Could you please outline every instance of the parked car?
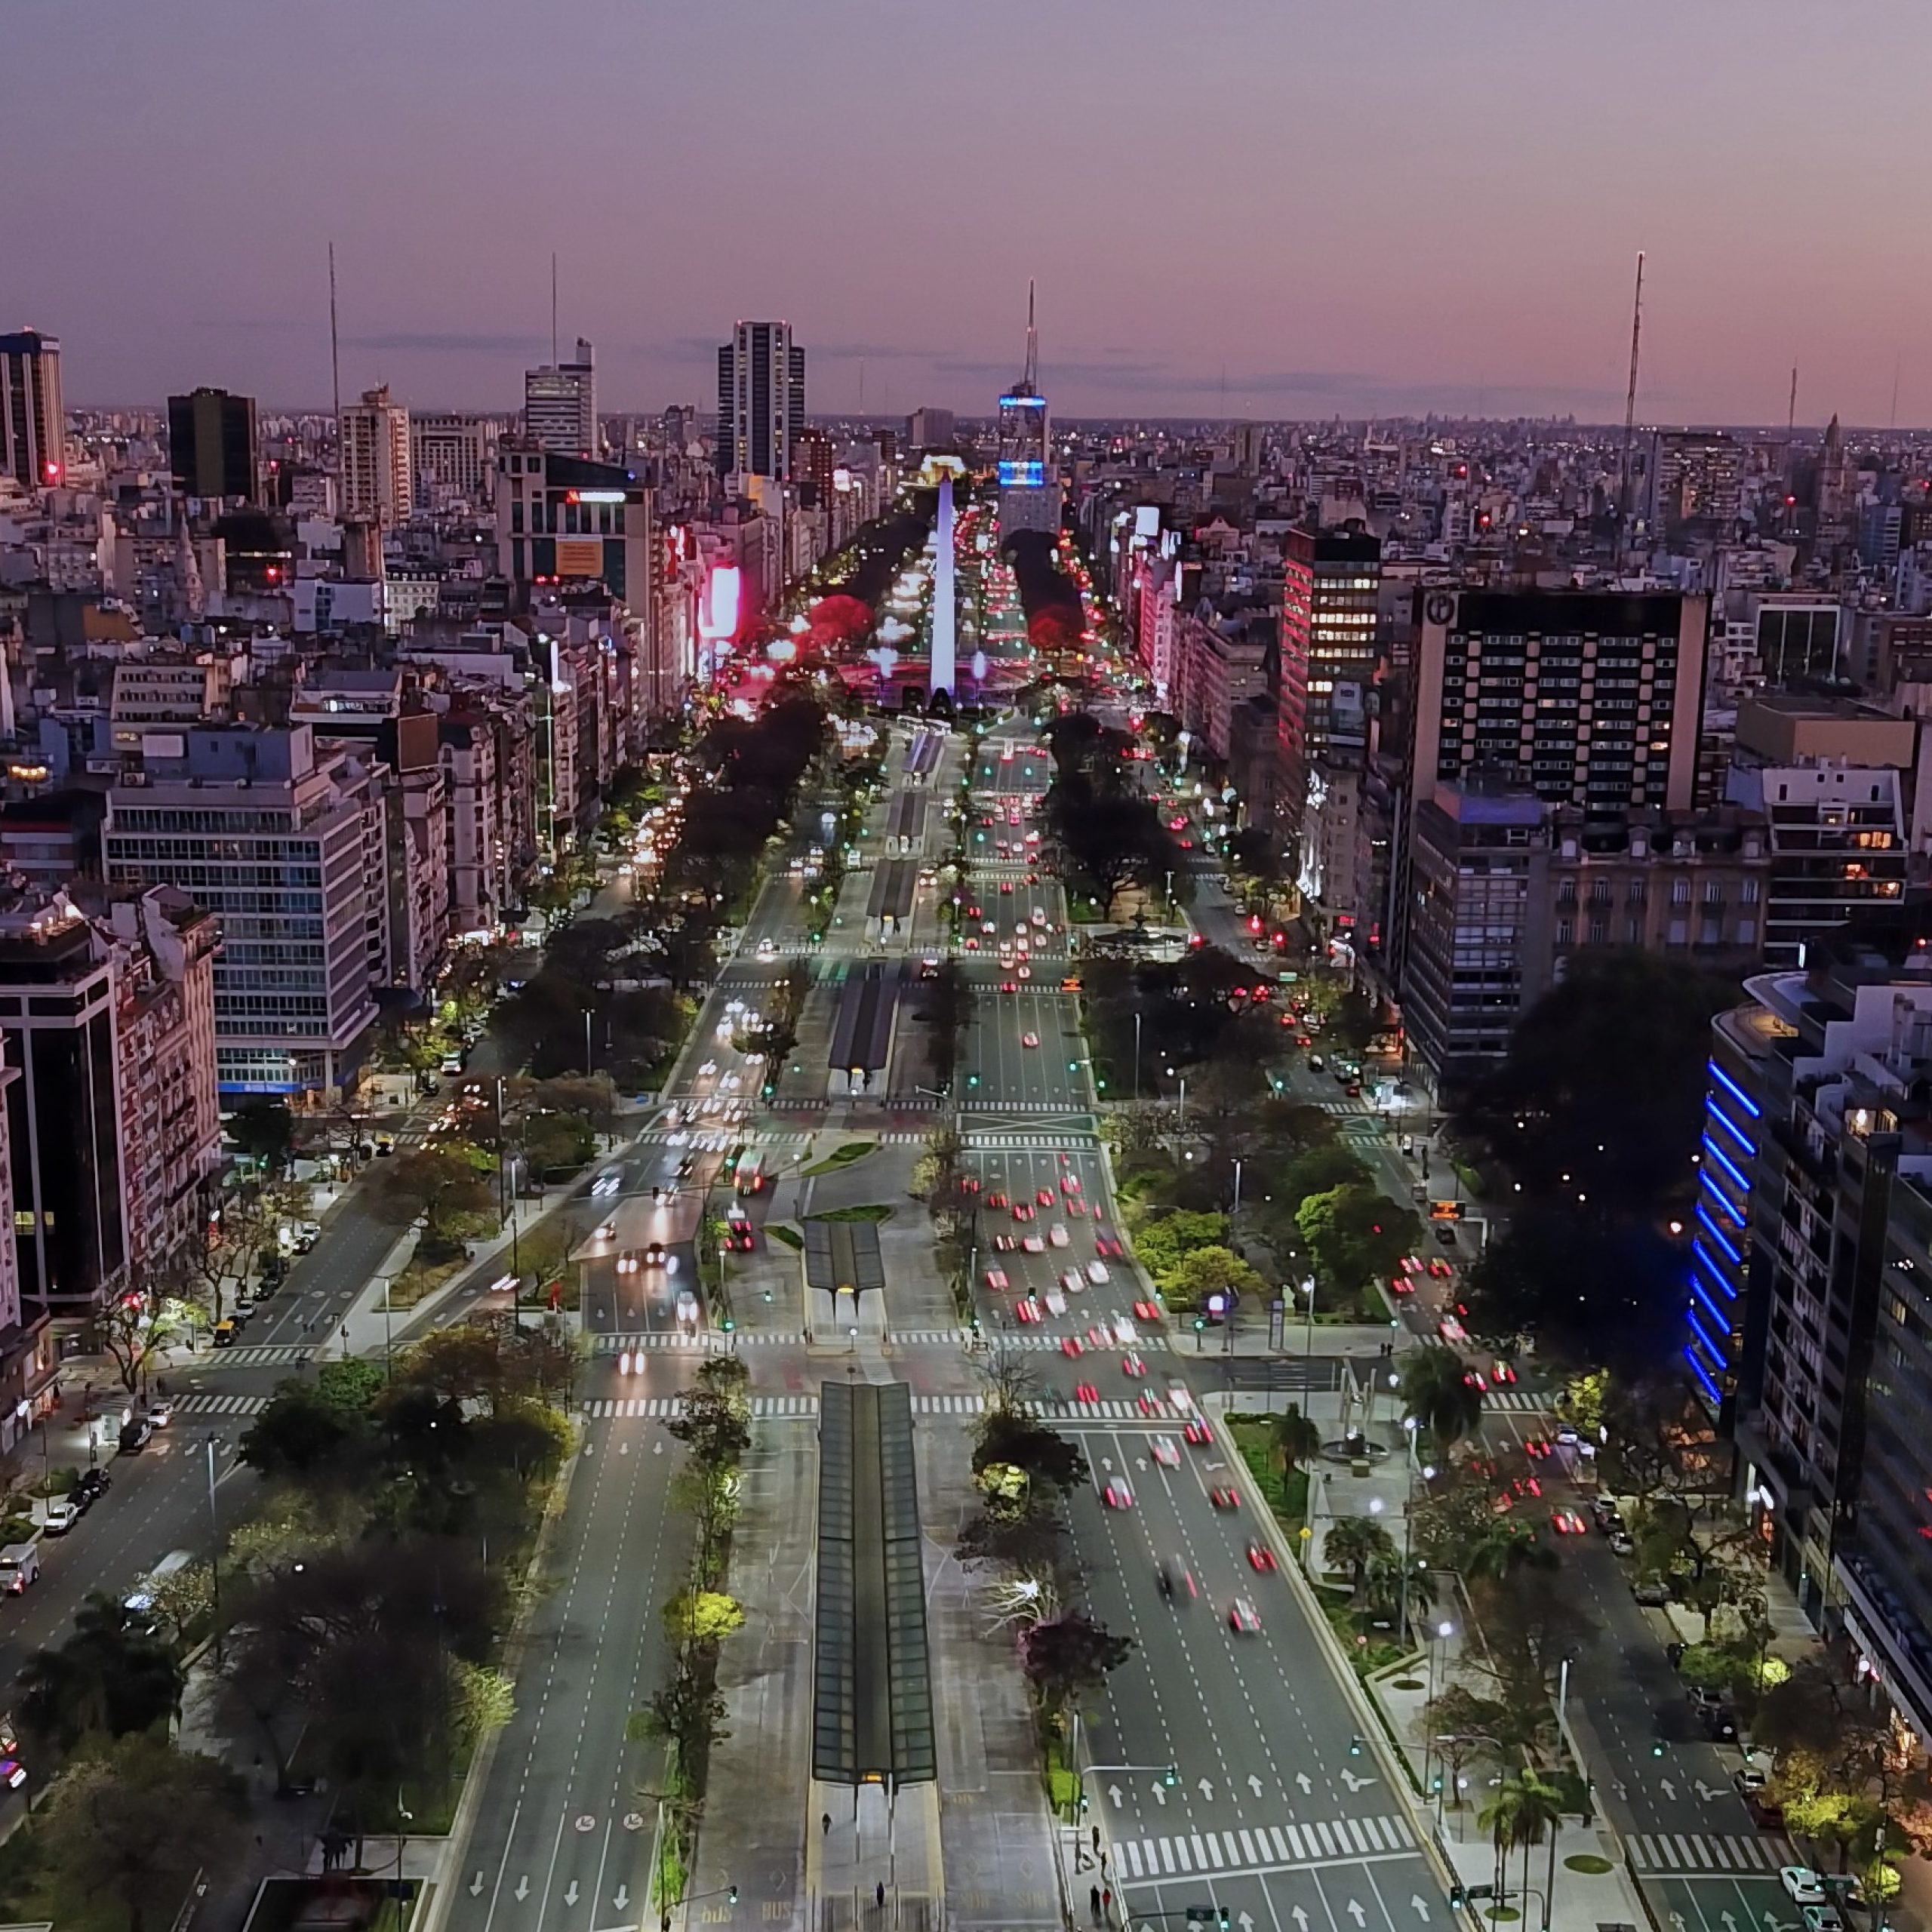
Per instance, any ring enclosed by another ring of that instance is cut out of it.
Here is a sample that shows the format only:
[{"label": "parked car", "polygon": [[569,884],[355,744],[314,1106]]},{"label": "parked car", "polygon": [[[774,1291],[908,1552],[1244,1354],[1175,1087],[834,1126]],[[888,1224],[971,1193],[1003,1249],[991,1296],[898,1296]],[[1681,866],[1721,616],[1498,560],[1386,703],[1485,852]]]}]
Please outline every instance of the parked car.
[{"label": "parked car", "polygon": [[82,1472],[70,1497],[84,1511],[90,1507],[112,1487],[111,1479],[104,1470],[97,1467]]},{"label": "parked car", "polygon": [[38,1579],[40,1566],[39,1552],[36,1543],[20,1543],[0,1548],[0,1595],[23,1593],[26,1589]]},{"label": "parked car", "polygon": [[118,1444],[119,1452],[123,1454],[137,1454],[143,1449],[154,1432],[152,1425],[143,1417],[134,1417],[123,1424],[118,1434]]}]

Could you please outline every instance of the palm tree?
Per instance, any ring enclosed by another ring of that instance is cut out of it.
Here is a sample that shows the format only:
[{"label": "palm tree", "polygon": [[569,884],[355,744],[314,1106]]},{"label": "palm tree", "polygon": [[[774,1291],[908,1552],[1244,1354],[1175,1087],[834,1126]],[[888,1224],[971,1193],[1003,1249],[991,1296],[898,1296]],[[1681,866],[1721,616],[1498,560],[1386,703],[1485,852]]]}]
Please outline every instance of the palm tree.
[{"label": "palm tree", "polygon": [[1562,1808],[1561,1793],[1533,1769],[1524,1770],[1517,1780],[1520,1793],[1516,1838],[1523,1849],[1523,1887],[1526,1897],[1528,1892],[1529,1855],[1531,1847],[1547,1840],[1549,1850],[1543,1912],[1546,1924],[1550,1918],[1555,1854]]},{"label": "palm tree", "polygon": [[1405,1414],[1427,1432],[1445,1455],[1456,1442],[1472,1434],[1481,1417],[1482,1394],[1466,1377],[1468,1373],[1460,1357],[1446,1348],[1427,1347],[1411,1354],[1401,1374],[1401,1391]]},{"label": "palm tree", "polygon": [[1362,1588],[1364,1600],[1371,1607],[1384,1611],[1401,1610],[1405,1626],[1398,1636],[1407,1636],[1407,1622],[1431,1609],[1438,1594],[1433,1573],[1423,1564],[1397,1555],[1392,1549],[1370,1558],[1363,1572]]},{"label": "palm tree", "polygon": [[1511,1518],[1497,1515],[1486,1523],[1478,1537],[1464,1551],[1459,1567],[1466,1580],[1484,1579],[1505,1582],[1526,1564],[1534,1564],[1542,1567],[1539,1559],[1547,1558],[1552,1565],[1555,1561],[1555,1552],[1545,1549],[1527,1523]]},{"label": "palm tree", "polygon": [[1504,1777],[1478,1814],[1478,1827],[1491,1835],[1495,1857],[1494,1884],[1499,1904],[1506,1894],[1504,1870],[1506,1854],[1519,1843],[1518,1832],[1523,1801],[1518,1780],[1512,1777]]},{"label": "palm tree", "polygon": [[1346,1569],[1350,1574],[1352,1596],[1358,1599],[1362,1592],[1364,1576],[1369,1565],[1381,1558],[1395,1556],[1395,1546],[1388,1531],[1369,1518],[1350,1516],[1331,1520],[1323,1542],[1323,1560],[1328,1570]]},{"label": "palm tree", "polygon": [[1318,1426],[1303,1413],[1297,1404],[1291,1404],[1273,1420],[1269,1440],[1270,1462],[1284,1481],[1289,1474],[1304,1466],[1320,1452],[1321,1438]]}]

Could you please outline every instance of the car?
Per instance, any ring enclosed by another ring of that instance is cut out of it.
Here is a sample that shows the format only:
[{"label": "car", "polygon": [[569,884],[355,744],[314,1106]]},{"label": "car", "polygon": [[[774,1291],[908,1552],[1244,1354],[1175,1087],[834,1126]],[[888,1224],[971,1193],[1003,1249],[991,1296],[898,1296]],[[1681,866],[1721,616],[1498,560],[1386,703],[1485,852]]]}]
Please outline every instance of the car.
[{"label": "car", "polygon": [[1239,1509],[1240,1501],[1238,1492],[1232,1486],[1218,1486],[1210,1489],[1209,1494],[1211,1506],[1220,1511],[1233,1511]]},{"label": "car", "polygon": [[1491,1380],[1498,1386],[1513,1386],[1518,1379],[1512,1364],[1506,1360],[1500,1359],[1493,1360],[1491,1371]]},{"label": "car", "polygon": [[997,934],[998,928],[996,922],[991,920],[984,920],[981,923],[980,930],[982,934],[991,936]]},{"label": "car", "polygon": [[1611,1532],[1608,1537],[1609,1546],[1613,1554],[1620,1558],[1628,1558],[1635,1555],[1636,1546],[1633,1540],[1625,1531],[1620,1527]]},{"label": "car", "polygon": [[1318,1072],[1324,1069],[1325,1063],[1321,1055],[1311,1052],[1309,1056],[1307,1063],[1310,1071]]},{"label": "car", "polygon": [[1454,1247],[1456,1243],[1456,1232],[1454,1223],[1445,1220],[1433,1223],[1433,1235],[1438,1243],[1446,1247]]},{"label": "car", "polygon": [[1087,1279],[1095,1285],[1104,1284],[1110,1280],[1110,1272],[1103,1262],[1097,1259],[1088,1263],[1085,1271]]},{"label": "car", "polygon": [[1413,1294],[1414,1286],[1414,1281],[1409,1275],[1398,1273],[1390,1278],[1391,1291],[1398,1297]]},{"label": "car", "polygon": [[676,1296],[675,1307],[675,1315],[678,1322],[688,1327],[695,1326],[699,1318],[700,1310],[696,1296],[690,1290],[681,1290]]},{"label": "car", "polygon": [[1829,1903],[1801,1907],[1801,1917],[1806,1932],[1844,1932],[1844,1921],[1837,1906]]},{"label": "car", "polygon": [[1534,1460],[1546,1460],[1551,1453],[1551,1445],[1546,1438],[1533,1437],[1524,1439],[1521,1445],[1525,1456]]},{"label": "car", "polygon": [[1134,1497],[1130,1486],[1124,1478],[1116,1477],[1108,1481],[1103,1491],[1103,1500],[1108,1508],[1120,1510],[1131,1509],[1134,1506]]},{"label": "car", "polygon": [[1162,1595],[1174,1600],[1184,1597],[1190,1601],[1198,1598],[1198,1587],[1190,1567],[1178,1556],[1170,1563],[1162,1563],[1158,1571],[1158,1580]]},{"label": "car", "polygon": [[1039,1322],[1041,1318],[1039,1303],[1031,1297],[1023,1297],[1015,1303],[1015,1317],[1023,1324],[1031,1325]]},{"label": "car", "polygon": [[1124,1247],[1120,1241],[1097,1225],[1094,1232],[1094,1244],[1097,1254],[1104,1257],[1120,1258],[1124,1257]]},{"label": "car", "polygon": [[217,1348],[232,1346],[235,1343],[239,1333],[238,1324],[231,1318],[225,1318],[217,1322],[211,1333],[211,1346]]},{"label": "car", "polygon": [[1164,1413],[1158,1396],[1151,1390],[1143,1389],[1137,1398],[1136,1407],[1140,1414],[1150,1417],[1160,1417]]},{"label": "car", "polygon": [[1074,1398],[1076,1402],[1084,1404],[1091,1404],[1098,1402],[1099,1395],[1097,1386],[1089,1382],[1082,1382],[1076,1384],[1074,1392]]},{"label": "car", "polygon": [[1145,1361],[1137,1351],[1130,1350],[1123,1358],[1121,1365],[1123,1374],[1131,1379],[1144,1378],[1147,1372]]},{"label": "car", "polygon": [[1697,1718],[1706,1737],[1716,1743],[1735,1743],[1738,1734],[1737,1717],[1727,1705],[1703,1705],[1697,1707]]},{"label": "car", "polygon": [[1060,1276],[1060,1286],[1069,1294],[1081,1292],[1085,1285],[1084,1278],[1078,1268],[1071,1268],[1064,1271]]},{"label": "car", "polygon": [[1030,1255],[1044,1253],[1046,1244],[1043,1238],[1036,1233],[1030,1233],[1023,1238],[1020,1244],[1023,1251]]},{"label": "car", "polygon": [[1061,1338],[1060,1345],[1061,1352],[1070,1358],[1077,1358],[1084,1353],[1084,1345],[1078,1336],[1068,1335]]},{"label": "car", "polygon": [[1157,1322],[1161,1319],[1161,1311],[1158,1305],[1151,1300],[1136,1300],[1133,1305],[1133,1314],[1140,1321],[1149,1322]]},{"label": "car", "polygon": [[1258,1632],[1261,1626],[1260,1618],[1251,1602],[1244,1598],[1237,1597],[1231,1603],[1228,1619],[1230,1628],[1238,1633],[1251,1634]]},{"label": "car", "polygon": [[138,1454],[144,1448],[155,1432],[143,1417],[134,1417],[124,1423],[118,1432],[118,1448],[122,1454]]},{"label": "car", "polygon": [[1445,1343],[1457,1343],[1466,1340],[1466,1332],[1460,1320],[1455,1315],[1445,1314],[1438,1321],[1436,1325],[1438,1335]]},{"label": "car", "polygon": [[996,1292],[1006,1292],[1010,1287],[1010,1279],[1004,1270],[997,1268],[989,1268],[985,1272],[985,1282],[988,1288]]},{"label": "car", "polygon": [[1011,980],[1002,982],[998,990],[1003,994],[1017,994],[1020,989],[1017,982]]},{"label": "car", "polygon": [[1204,1419],[1195,1416],[1188,1421],[1183,1429],[1183,1439],[1192,1446],[1200,1447],[1211,1446],[1213,1441],[1211,1429]]},{"label": "car", "polygon": [[1780,1868],[1779,1879],[1788,1896],[1798,1905],[1821,1904],[1826,1900],[1826,1893],[1822,1875],[1812,1868],[1794,1864]]},{"label": "car", "polygon": [[1435,1278],[1446,1278],[1453,1274],[1453,1266],[1446,1258],[1439,1256],[1430,1257],[1426,1265],[1426,1272],[1430,1277]]},{"label": "car", "polygon": [[1064,1211],[1075,1218],[1085,1218],[1087,1211],[1085,1204],[1078,1196],[1067,1198],[1063,1204]]},{"label": "car", "polygon": [[1194,1407],[1192,1392],[1185,1383],[1177,1379],[1171,1379],[1166,1386],[1168,1401],[1175,1410],[1183,1414],[1192,1414]]},{"label": "car", "polygon": [[1052,1189],[1043,1187],[1037,1190],[1035,1197],[1035,1202],[1038,1207],[1051,1207],[1055,1204],[1056,1197]]},{"label": "car", "polygon": [[1180,1460],[1179,1449],[1171,1436],[1157,1434],[1152,1441],[1152,1451],[1156,1462],[1165,1466],[1177,1467]]},{"label": "car", "polygon": [[1021,1044],[1023,1048],[1037,1048],[1039,1044],[1038,1034],[1029,1031],[1022,1035]]},{"label": "car", "polygon": [[1000,884],[1000,891],[1004,895],[1011,895],[1015,889],[1011,881],[1002,881]]},{"label": "car", "polygon": [[1078,1195],[1081,1191],[1081,1185],[1078,1175],[1069,1173],[1063,1176],[1060,1184],[1063,1193],[1071,1195]]},{"label": "car", "polygon": [[1043,1297],[1048,1312],[1056,1317],[1063,1316],[1066,1313],[1067,1304],[1064,1294],[1058,1287],[1047,1289]]},{"label": "car", "polygon": [[73,1490],[69,1492],[70,1498],[83,1510],[89,1508],[112,1487],[111,1479],[104,1469],[95,1466],[82,1472]]},{"label": "car", "polygon": [[641,1259],[638,1251],[634,1249],[627,1249],[620,1253],[614,1264],[614,1271],[619,1276],[638,1272],[641,1266]]},{"label": "car", "polygon": [[1275,1572],[1278,1567],[1276,1558],[1272,1549],[1263,1543],[1251,1540],[1246,1544],[1246,1558],[1251,1568],[1260,1573]]},{"label": "car", "polygon": [[1014,1251],[1019,1245],[1017,1238],[1011,1235],[1002,1232],[992,1236],[992,1244],[994,1252],[1003,1254]]},{"label": "car", "polygon": [[1671,1601],[1671,1589],[1667,1583],[1659,1578],[1644,1578],[1633,1583],[1632,1594],[1635,1601],[1641,1607],[1662,1608]]},{"label": "car", "polygon": [[233,1318],[238,1323],[245,1324],[251,1319],[256,1310],[256,1305],[252,1297],[245,1291],[238,1293],[231,1305],[231,1310]]},{"label": "car", "polygon": [[1466,1371],[1463,1379],[1464,1384],[1480,1393],[1487,1392],[1488,1384],[1484,1375],[1479,1371],[1471,1370]]},{"label": "car", "polygon": [[151,1401],[145,1410],[146,1418],[152,1427],[158,1429],[168,1426],[174,1419],[174,1403],[172,1398],[163,1398]]},{"label": "car", "polygon": [[1558,1535],[1582,1535],[1586,1534],[1587,1526],[1583,1516],[1574,1510],[1558,1507],[1552,1510],[1551,1518],[1553,1528]]},{"label": "car", "polygon": [[1024,1223],[1031,1222],[1035,1218],[1035,1208],[1031,1202],[1017,1201],[1013,1204],[1011,1212],[1015,1222]]},{"label": "car", "polygon": [[997,1189],[989,1192],[985,1197],[985,1205],[989,1208],[1005,1209],[1010,1206],[1009,1197],[1004,1190]]},{"label": "car", "polygon": [[1057,1223],[1050,1226],[1047,1238],[1049,1242],[1054,1247],[1064,1249],[1070,1244],[1070,1235],[1064,1223]]}]

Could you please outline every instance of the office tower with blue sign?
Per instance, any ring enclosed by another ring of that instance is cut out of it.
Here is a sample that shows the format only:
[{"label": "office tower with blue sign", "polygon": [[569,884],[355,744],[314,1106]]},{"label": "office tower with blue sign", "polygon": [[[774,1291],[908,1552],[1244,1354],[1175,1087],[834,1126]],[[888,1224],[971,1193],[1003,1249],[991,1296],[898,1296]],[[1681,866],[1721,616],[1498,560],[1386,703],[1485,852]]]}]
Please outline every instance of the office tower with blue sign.
[{"label": "office tower with blue sign", "polygon": [[1051,463],[1050,417],[1047,401],[1038,389],[1033,286],[1029,282],[1026,365],[1022,379],[999,399],[998,439],[998,531],[1002,540],[1020,530],[1056,533],[1060,527],[1061,508],[1059,483]]}]

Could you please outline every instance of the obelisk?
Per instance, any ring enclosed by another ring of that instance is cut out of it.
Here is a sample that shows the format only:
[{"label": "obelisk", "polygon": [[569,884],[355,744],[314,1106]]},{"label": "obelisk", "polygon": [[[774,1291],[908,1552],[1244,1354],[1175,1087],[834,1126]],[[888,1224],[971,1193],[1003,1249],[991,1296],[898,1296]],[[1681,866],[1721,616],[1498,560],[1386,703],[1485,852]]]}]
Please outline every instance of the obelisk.
[{"label": "obelisk", "polygon": [[955,608],[953,483],[950,472],[942,475],[939,484],[937,534],[937,544],[933,580],[930,660],[930,694],[935,696],[943,691],[952,697],[955,681]]}]

